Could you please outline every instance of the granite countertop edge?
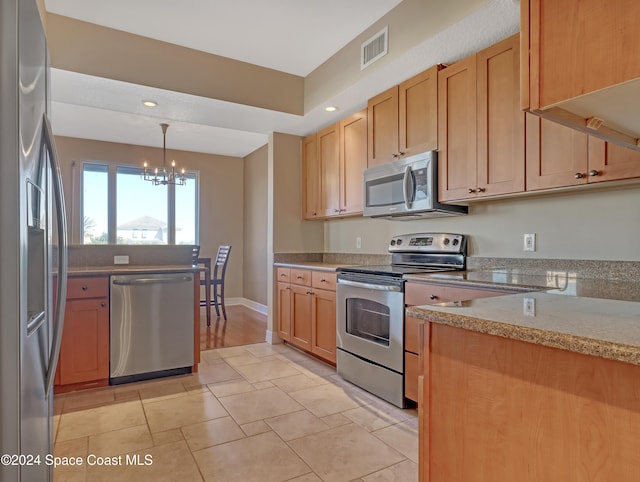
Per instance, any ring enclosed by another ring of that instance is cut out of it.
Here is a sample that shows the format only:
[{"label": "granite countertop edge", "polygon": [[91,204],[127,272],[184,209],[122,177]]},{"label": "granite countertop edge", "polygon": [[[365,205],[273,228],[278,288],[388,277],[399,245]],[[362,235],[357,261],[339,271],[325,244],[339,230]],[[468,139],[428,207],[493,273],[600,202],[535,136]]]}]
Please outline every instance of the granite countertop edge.
[{"label": "granite countertop edge", "polygon": [[335,264],[319,262],[314,262],[309,262],[274,262],[274,267],[284,267],[298,269],[307,269],[321,271],[335,272],[339,267],[348,266],[343,264]]},{"label": "granite countertop edge", "polygon": [[121,275],[143,273],[164,273],[187,272],[197,272],[202,270],[202,268],[189,265],[138,265],[132,266],[128,265],[116,266],[108,266],[69,267],[68,272],[68,277],[90,276]]},{"label": "granite countertop edge", "polygon": [[464,315],[430,310],[428,306],[413,306],[406,309],[407,315],[426,321],[464,329],[476,332],[549,347],[562,349],[578,353],[636,365],[640,365],[640,347],[633,346],[620,343],[529,327]]}]

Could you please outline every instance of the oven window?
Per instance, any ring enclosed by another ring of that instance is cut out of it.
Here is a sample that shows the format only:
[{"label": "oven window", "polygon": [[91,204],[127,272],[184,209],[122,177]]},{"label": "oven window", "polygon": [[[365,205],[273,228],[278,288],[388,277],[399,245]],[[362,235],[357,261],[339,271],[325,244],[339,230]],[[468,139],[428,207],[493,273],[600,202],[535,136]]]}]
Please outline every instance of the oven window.
[{"label": "oven window", "polygon": [[369,300],[358,298],[348,298],[346,301],[346,332],[352,335],[375,343],[384,346],[389,346],[390,319],[390,311],[388,306]]}]

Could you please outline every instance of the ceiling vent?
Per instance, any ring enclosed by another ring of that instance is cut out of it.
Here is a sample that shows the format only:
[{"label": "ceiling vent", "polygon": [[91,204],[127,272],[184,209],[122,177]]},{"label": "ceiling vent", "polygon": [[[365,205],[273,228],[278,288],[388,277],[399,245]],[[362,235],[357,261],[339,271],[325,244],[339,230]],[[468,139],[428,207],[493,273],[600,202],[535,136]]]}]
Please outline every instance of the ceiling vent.
[{"label": "ceiling vent", "polygon": [[361,46],[361,63],[360,68],[362,70],[375,62],[388,53],[388,25],[385,28],[366,41]]}]

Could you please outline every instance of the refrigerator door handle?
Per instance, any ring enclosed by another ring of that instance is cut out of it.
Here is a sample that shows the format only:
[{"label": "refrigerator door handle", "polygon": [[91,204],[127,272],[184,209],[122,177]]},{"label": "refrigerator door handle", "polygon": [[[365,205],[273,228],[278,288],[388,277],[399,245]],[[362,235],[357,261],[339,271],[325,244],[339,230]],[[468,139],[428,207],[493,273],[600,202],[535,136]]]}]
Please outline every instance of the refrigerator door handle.
[{"label": "refrigerator door handle", "polygon": [[54,331],[49,360],[46,372],[45,391],[46,398],[52,394],[54,379],[59,357],[63,330],[66,299],[68,266],[67,251],[67,238],[66,215],[62,181],[54,138],[49,120],[45,112],[43,116],[43,142],[48,152],[51,165],[53,194],[57,216],[58,254],[58,280],[55,313],[54,318]]}]

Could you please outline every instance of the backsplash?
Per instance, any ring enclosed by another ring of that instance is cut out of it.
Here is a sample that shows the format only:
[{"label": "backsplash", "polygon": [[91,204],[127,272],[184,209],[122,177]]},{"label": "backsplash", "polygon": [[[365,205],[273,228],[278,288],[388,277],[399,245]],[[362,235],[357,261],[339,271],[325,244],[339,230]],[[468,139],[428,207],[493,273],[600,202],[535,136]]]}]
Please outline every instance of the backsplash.
[{"label": "backsplash", "polygon": [[101,266],[114,266],[114,256],[129,256],[129,266],[159,266],[192,265],[192,245],[143,245],[71,245],[68,249],[68,263],[70,267],[80,268]]}]

